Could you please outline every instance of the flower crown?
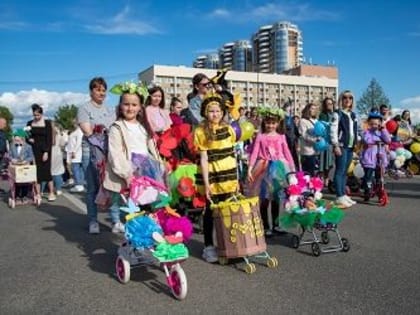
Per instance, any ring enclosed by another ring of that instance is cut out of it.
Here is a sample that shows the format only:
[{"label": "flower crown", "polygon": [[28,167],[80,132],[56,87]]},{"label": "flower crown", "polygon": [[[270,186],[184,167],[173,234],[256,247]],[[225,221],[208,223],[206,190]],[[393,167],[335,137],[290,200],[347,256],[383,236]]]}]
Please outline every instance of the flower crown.
[{"label": "flower crown", "polygon": [[286,116],[285,115],[283,110],[279,108],[268,107],[264,106],[266,107],[259,107],[257,111],[258,111],[258,114],[264,118],[273,118],[282,119]]},{"label": "flower crown", "polygon": [[125,93],[134,94],[136,93],[143,96],[143,97],[145,101],[149,94],[147,85],[144,83],[140,82],[137,84],[133,82],[131,82],[125,81],[127,82],[117,84],[113,86],[110,90],[110,92],[114,94],[121,95]]}]

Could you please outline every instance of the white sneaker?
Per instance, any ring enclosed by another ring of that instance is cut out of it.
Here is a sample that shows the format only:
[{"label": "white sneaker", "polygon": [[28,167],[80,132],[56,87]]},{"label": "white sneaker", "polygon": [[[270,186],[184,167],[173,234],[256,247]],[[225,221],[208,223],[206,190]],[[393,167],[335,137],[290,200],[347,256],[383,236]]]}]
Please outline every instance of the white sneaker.
[{"label": "white sneaker", "polygon": [[70,189],[70,192],[75,193],[79,193],[84,191],[84,189],[83,185],[76,185]]},{"label": "white sneaker", "polygon": [[54,194],[49,194],[48,197],[48,201],[51,202],[55,201],[56,199],[56,195]]},{"label": "white sneaker", "polygon": [[350,203],[353,205],[357,204],[357,202],[349,197],[348,195],[344,195],[345,199]]},{"label": "white sneaker", "polygon": [[56,193],[57,196],[59,196],[63,194],[64,193],[60,190],[57,190]]},{"label": "white sneaker", "polygon": [[203,251],[202,257],[206,262],[210,263],[214,263],[218,261],[218,254],[217,256],[216,248],[213,246],[207,246],[209,247],[205,247]]},{"label": "white sneaker", "polygon": [[91,222],[89,225],[89,233],[92,234],[99,234],[100,232],[100,230],[98,222]]},{"label": "white sneaker", "polygon": [[345,197],[346,196],[342,196],[337,198],[335,204],[336,202],[336,205],[340,208],[348,208],[352,206],[352,204],[348,201],[347,200]]},{"label": "white sneaker", "polygon": [[121,222],[117,222],[113,225],[112,229],[112,233],[118,234],[116,233],[125,233],[125,227],[123,223]]}]

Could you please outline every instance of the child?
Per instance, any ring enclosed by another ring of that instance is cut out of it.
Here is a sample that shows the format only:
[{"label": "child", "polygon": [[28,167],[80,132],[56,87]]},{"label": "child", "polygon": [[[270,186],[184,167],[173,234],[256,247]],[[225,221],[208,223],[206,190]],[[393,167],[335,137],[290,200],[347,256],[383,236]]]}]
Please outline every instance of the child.
[{"label": "child", "polygon": [[370,197],[370,192],[372,185],[372,181],[377,165],[377,154],[379,153],[381,157],[381,161],[383,167],[386,168],[388,164],[388,160],[385,148],[383,145],[380,152],[378,152],[378,142],[382,142],[386,144],[391,144],[391,138],[389,132],[382,125],[382,116],[376,112],[371,112],[368,117],[367,121],[368,125],[368,129],[364,132],[362,137],[363,149],[361,156],[361,163],[364,169],[364,176],[362,182],[362,187],[364,190],[364,200],[368,201]]},{"label": "child", "polygon": [[74,179],[74,187],[70,188],[70,192],[75,193],[84,192],[84,185],[83,187],[84,180],[84,174],[82,164],[82,144],[83,134],[75,119],[74,124],[74,130],[70,133],[67,147],[68,153],[68,160],[71,164],[71,168]]},{"label": "child", "polygon": [[121,91],[119,103],[117,110],[117,120],[109,127],[108,152],[103,187],[112,193],[111,199],[112,203],[110,210],[111,219],[113,224],[112,233],[125,233],[124,224],[120,221],[119,198],[121,190],[126,189],[130,184],[134,175],[134,168],[132,160],[135,154],[141,155],[147,158],[153,157],[157,159],[158,155],[154,148],[152,137],[153,133],[147,121],[144,106],[144,96],[138,91],[131,91],[130,89]]},{"label": "child", "polygon": [[162,88],[158,86],[156,86],[149,89],[149,95],[146,101],[146,113],[149,125],[154,132],[159,134],[169,129],[172,124],[171,118],[170,118],[168,110],[164,108],[165,104],[164,92]]},{"label": "child", "polygon": [[[57,196],[60,196],[62,193],[63,179],[63,175],[65,171],[63,160],[63,152],[62,148],[64,148],[65,144],[65,139],[62,135],[61,128],[53,122],[53,144],[51,154],[51,173],[53,180],[55,191]],[[56,198],[49,198],[49,201],[52,201]]]},{"label": "child", "polygon": [[170,109],[171,111],[170,116],[172,123],[173,126],[180,125],[184,123],[183,119],[181,116],[181,112],[183,108],[183,105],[180,99],[176,97],[173,97],[170,104]]},{"label": "child", "polygon": [[237,192],[239,185],[237,177],[237,164],[234,151],[235,141],[236,137],[233,128],[223,121],[226,111],[222,98],[218,94],[212,93],[206,96],[202,102],[200,114],[204,119],[195,130],[194,135],[194,141],[200,153],[200,167],[196,181],[197,187],[201,193],[205,195],[207,200],[203,221],[203,229],[205,246],[202,257],[208,262],[211,263],[217,262],[218,258],[215,247],[213,245],[213,223],[212,212],[210,208],[210,202],[217,203],[227,199]]},{"label": "child", "polygon": [[[13,134],[13,141],[9,152],[12,165],[23,165],[32,164],[34,161],[34,157],[33,153],[32,148],[29,144],[27,144],[25,140],[27,135],[23,129],[17,129]],[[24,203],[29,191],[30,184],[20,184],[16,185],[15,196],[21,200],[23,204]]]},{"label": "child", "polygon": [[[262,132],[257,135],[250,157],[248,173],[248,179],[251,183],[251,187],[250,191],[260,195],[260,209],[266,236],[271,236],[273,231],[269,228],[268,217],[268,208],[271,201],[271,213],[274,227],[274,222],[277,218],[279,214],[279,204],[281,192],[281,188],[284,184],[286,172],[295,171],[293,158],[288,147],[286,138],[284,132],[284,114],[282,110],[277,110],[270,109],[260,111],[263,118],[261,128]],[[280,176],[277,175],[273,176],[273,173],[280,173]]]}]

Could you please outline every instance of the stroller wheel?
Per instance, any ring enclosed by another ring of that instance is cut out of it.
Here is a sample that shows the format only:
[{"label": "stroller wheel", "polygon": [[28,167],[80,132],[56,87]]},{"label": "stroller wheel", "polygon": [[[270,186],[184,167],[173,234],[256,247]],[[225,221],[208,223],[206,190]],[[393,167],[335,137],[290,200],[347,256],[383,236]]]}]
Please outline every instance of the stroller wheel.
[{"label": "stroller wheel", "polygon": [[291,241],[291,247],[297,249],[299,247],[300,243],[299,237],[297,235],[293,235]]},{"label": "stroller wheel", "polygon": [[117,277],[120,282],[124,284],[128,283],[130,279],[130,265],[129,263],[123,256],[119,255],[116,260],[115,264],[116,272]]},{"label": "stroller wheel", "polygon": [[255,272],[256,271],[256,267],[254,263],[248,263],[245,267],[245,271],[247,274],[251,274]]},{"label": "stroller wheel", "polygon": [[188,289],[187,283],[187,279],[184,271],[179,263],[178,263],[171,268],[170,275],[170,279],[171,279],[170,283],[171,291],[175,298],[179,300],[183,300],[186,297]]},{"label": "stroller wheel", "polygon": [[278,261],[276,257],[270,257],[269,259],[268,257],[267,263],[266,261],[267,267],[272,268],[273,268],[277,267],[279,263],[278,262]]},{"label": "stroller wheel", "polygon": [[342,248],[343,252],[348,252],[350,249],[350,245],[347,239],[345,238],[341,238]]},{"label": "stroller wheel", "polygon": [[321,252],[321,250],[319,244],[315,242],[313,242],[311,246],[312,252],[312,254],[316,257],[320,256]]},{"label": "stroller wheel", "polygon": [[323,244],[328,244],[330,240],[329,237],[328,233],[327,231],[323,231],[321,234],[321,240]]}]

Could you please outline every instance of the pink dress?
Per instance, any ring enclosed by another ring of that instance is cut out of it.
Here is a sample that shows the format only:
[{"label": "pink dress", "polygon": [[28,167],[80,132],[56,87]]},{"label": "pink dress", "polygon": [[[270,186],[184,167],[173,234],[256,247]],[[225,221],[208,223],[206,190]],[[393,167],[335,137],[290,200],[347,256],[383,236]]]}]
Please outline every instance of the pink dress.
[{"label": "pink dress", "polygon": [[169,111],[156,106],[154,106],[150,105],[146,107],[146,112],[148,121],[151,127],[154,132],[162,132],[170,128],[172,122],[169,115]]}]

